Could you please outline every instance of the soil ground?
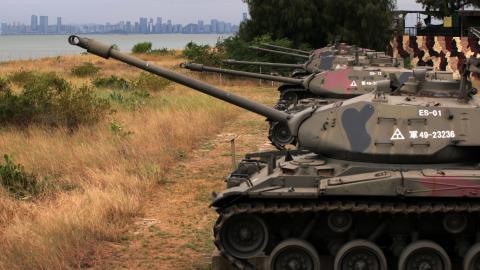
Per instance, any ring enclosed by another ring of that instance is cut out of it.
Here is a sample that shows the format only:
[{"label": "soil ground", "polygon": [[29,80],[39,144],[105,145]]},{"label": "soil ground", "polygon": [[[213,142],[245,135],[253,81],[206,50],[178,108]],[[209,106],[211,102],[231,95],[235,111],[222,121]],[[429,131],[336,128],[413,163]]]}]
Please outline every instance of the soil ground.
[{"label": "soil ground", "polygon": [[264,150],[272,149],[267,137],[268,126],[263,117],[245,111],[233,121],[226,126],[222,133],[202,144],[191,153],[162,180],[162,184],[156,187],[148,196],[145,203],[142,218],[137,218],[120,243],[106,243],[99,253],[95,269],[211,269],[211,256],[214,249],[212,231],[216,216],[215,210],[209,207],[211,200],[211,192],[224,190],[225,185],[224,180],[232,168],[230,140],[236,136],[237,161],[241,159],[245,153]]}]

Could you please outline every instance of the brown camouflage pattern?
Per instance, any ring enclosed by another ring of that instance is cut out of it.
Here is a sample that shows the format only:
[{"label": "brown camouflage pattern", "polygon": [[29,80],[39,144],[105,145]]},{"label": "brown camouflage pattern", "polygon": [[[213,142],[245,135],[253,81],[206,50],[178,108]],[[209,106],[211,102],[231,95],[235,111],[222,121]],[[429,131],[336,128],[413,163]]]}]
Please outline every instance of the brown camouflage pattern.
[{"label": "brown camouflage pattern", "polygon": [[437,71],[449,71],[454,73],[457,78],[466,59],[470,57],[477,57],[480,51],[480,47],[478,43],[478,38],[470,37],[430,36],[408,36],[398,36],[393,39],[390,44],[392,51],[393,57],[403,58],[410,57],[412,66],[432,66]]}]

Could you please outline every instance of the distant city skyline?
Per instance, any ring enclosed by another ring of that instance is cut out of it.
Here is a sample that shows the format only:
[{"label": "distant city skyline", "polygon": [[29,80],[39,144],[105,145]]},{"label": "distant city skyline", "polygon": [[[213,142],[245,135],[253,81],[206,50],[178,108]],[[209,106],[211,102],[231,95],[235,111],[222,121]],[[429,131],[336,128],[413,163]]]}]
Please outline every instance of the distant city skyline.
[{"label": "distant city skyline", "polygon": [[[19,18],[14,14],[24,13],[32,9],[38,9],[35,13],[35,19],[39,21],[39,27],[43,27],[45,32],[62,32],[58,25],[65,25],[70,27],[90,25],[104,25],[108,27],[128,22],[135,22],[139,17],[152,18],[162,17],[164,21],[175,21],[177,26],[194,24],[201,21],[209,22],[212,17],[216,20],[234,25],[238,25],[244,18],[244,14],[248,11],[248,6],[241,0],[177,0],[173,1],[159,0],[128,0],[120,5],[112,0],[85,0],[67,3],[63,0],[44,0],[40,1],[26,0],[4,0],[0,14],[0,23],[11,25],[32,25],[31,13]],[[421,9],[421,5],[412,0],[397,0],[397,9]],[[57,28],[53,30],[41,22],[47,17],[51,18],[50,25]],[[407,20],[407,24],[414,24],[417,20],[411,16]],[[32,28],[22,30],[28,32],[39,32],[39,29]],[[131,15],[140,11],[145,12],[135,17]],[[206,16],[207,13],[218,15],[210,17]],[[125,17],[118,17],[128,11]],[[61,21],[54,24],[55,18]],[[109,17],[116,19],[104,20]],[[104,12],[109,9],[112,12]],[[152,12],[159,12],[157,15]]]},{"label": "distant city skyline", "polygon": [[140,17],[156,17],[161,16],[166,20],[170,19],[175,21],[180,24],[186,24],[200,20],[208,21],[212,18],[231,23],[238,24],[242,19],[242,14],[249,11],[247,5],[240,0],[165,0],[126,0],[122,1],[110,0],[86,0],[76,1],[54,0],[2,0],[0,11],[0,22],[9,22],[30,23],[30,14],[36,14],[52,18],[63,17],[65,24],[104,24],[108,22],[118,22],[122,20],[128,20],[132,21],[136,20]]},{"label": "distant city skyline", "polygon": [[[62,24],[62,17],[57,17],[55,22],[53,17],[50,21],[48,16],[32,14],[30,18],[30,23],[22,23],[16,22],[8,23],[2,22],[0,25],[0,35],[34,35],[57,34],[169,34],[173,33],[194,34],[229,34],[238,32],[239,25],[213,18],[208,21],[200,20],[186,24],[180,24],[170,19],[166,20],[162,17],[158,16],[153,18],[141,17],[134,21],[126,20],[122,20],[118,22],[108,22],[104,24]],[[248,15],[245,11],[242,15],[242,20],[246,20]]]},{"label": "distant city skyline", "polygon": [[[108,22],[118,22],[122,20],[128,20],[133,21],[141,17],[154,17],[161,16],[166,20],[171,19],[181,24],[186,24],[200,20],[208,21],[212,18],[216,18],[220,20],[234,24],[238,24],[242,19],[242,14],[248,11],[248,6],[241,0],[173,0],[125,0],[120,2],[115,0],[88,0],[76,1],[54,0],[2,0],[0,12],[0,22],[6,22],[10,23],[17,22],[26,24],[30,22],[28,17],[32,14],[37,14],[43,16],[48,16],[51,18],[62,17],[65,24],[104,24]],[[417,9],[422,7],[414,1],[416,0],[397,0],[397,5],[399,9]]]}]

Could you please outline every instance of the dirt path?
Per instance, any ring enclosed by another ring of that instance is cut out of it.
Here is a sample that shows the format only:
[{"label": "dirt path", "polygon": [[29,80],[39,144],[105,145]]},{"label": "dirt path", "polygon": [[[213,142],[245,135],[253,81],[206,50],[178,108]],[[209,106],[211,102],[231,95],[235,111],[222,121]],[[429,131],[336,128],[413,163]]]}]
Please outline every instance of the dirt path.
[{"label": "dirt path", "polygon": [[96,269],[210,269],[211,254],[214,248],[212,241],[212,227],[216,218],[215,211],[208,207],[212,191],[221,191],[224,187],[224,180],[231,168],[230,144],[228,139],[238,135],[237,142],[237,161],[246,153],[259,150],[271,149],[266,136],[267,125],[262,117],[245,112],[225,128],[223,132],[213,139],[206,142],[193,152],[182,162],[176,167],[156,190],[152,192],[144,207],[144,214],[142,218],[138,218],[121,243],[108,244]]}]

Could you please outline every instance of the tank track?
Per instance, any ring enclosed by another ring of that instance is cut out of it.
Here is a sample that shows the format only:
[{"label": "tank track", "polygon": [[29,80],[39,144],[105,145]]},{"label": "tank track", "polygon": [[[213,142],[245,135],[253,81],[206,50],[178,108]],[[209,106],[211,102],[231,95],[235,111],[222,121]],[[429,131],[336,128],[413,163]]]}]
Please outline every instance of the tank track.
[{"label": "tank track", "polygon": [[246,260],[236,258],[225,251],[221,244],[220,238],[220,232],[223,225],[230,217],[240,214],[266,214],[271,213],[278,214],[287,213],[285,214],[302,213],[344,211],[348,211],[360,213],[399,214],[413,214],[448,213],[452,212],[461,213],[480,213],[480,202],[476,203],[393,203],[371,202],[335,201],[324,202],[320,201],[307,203],[301,202],[283,203],[243,203],[230,206],[224,209],[219,210],[219,216],[214,227],[214,242],[221,255],[230,262],[230,264],[241,270],[255,270],[254,266]]}]

